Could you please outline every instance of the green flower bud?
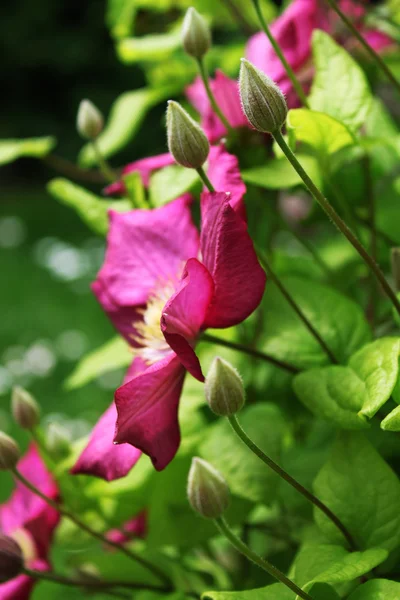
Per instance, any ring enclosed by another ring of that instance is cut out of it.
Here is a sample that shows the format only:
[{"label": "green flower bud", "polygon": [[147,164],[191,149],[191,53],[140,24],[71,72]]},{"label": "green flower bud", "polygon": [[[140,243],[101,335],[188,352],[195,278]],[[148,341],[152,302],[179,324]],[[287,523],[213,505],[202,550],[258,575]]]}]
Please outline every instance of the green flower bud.
[{"label": "green flower bud", "polygon": [[50,453],[58,458],[64,458],[70,454],[71,450],[71,442],[68,430],[59,423],[50,423],[47,429],[46,441],[47,447]]},{"label": "green flower bud", "polygon": [[187,491],[189,502],[193,509],[205,518],[215,519],[223,515],[229,504],[229,489],[225,480],[219,472],[211,465],[207,462],[197,457],[193,458],[189,474]]},{"label": "green flower bud", "polygon": [[216,414],[220,416],[230,416],[241,410],[245,402],[245,394],[242,380],[237,370],[229,363],[220,357],[216,357],[213,361],[206,378],[204,387],[206,399],[211,410]]},{"label": "green flower bud", "polygon": [[396,291],[400,291],[400,249],[399,247],[395,247],[391,249],[391,261],[392,273],[395,285]]},{"label": "green flower bud", "polygon": [[167,111],[167,128],[168,148],[177,163],[185,167],[197,169],[201,167],[207,159],[209,152],[209,143],[207,138],[202,129],[178,103],[173,101],[169,101]]},{"label": "green flower bud", "polygon": [[211,45],[211,35],[209,27],[203,17],[197,12],[195,8],[191,7],[187,11],[183,22],[182,31],[182,44],[184,49],[187,54],[195,58],[200,59],[207,53]]},{"label": "green flower bud", "polygon": [[92,102],[86,99],[81,101],[78,109],[77,120],[77,128],[78,132],[83,138],[92,140],[97,138],[103,129],[104,121],[102,114]]},{"label": "green flower bud", "polygon": [[286,119],[288,110],[284,95],[277,85],[266,75],[247,60],[242,58],[241,65],[239,83],[239,88],[243,112],[253,127],[259,131],[269,133],[279,132]]},{"label": "green flower bud", "polygon": [[18,576],[21,572],[24,566],[23,553],[18,543],[10,537],[0,534],[0,584],[4,583]]},{"label": "green flower bud", "polygon": [[30,430],[34,429],[39,422],[40,416],[40,410],[38,404],[30,394],[26,390],[19,386],[15,386],[12,391],[11,408],[14,419],[19,426],[24,429]]},{"label": "green flower bud", "polygon": [[14,440],[3,432],[0,432],[0,470],[9,470],[14,468],[20,458],[20,451],[18,446]]}]

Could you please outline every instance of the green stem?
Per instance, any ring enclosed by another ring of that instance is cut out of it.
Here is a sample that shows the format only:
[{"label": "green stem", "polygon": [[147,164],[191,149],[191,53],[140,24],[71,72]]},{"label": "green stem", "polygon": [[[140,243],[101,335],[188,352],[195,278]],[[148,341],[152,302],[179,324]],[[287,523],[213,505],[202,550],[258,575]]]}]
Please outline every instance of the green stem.
[{"label": "green stem", "polygon": [[341,521],[325,504],[310,492],[274,461],[261,450],[249,437],[240,424],[235,415],[230,415],[228,419],[234,431],[246,446],[271,469],[276,473],[303,496],[323,512],[336,526],[341,532],[352,550],[357,549],[353,538]]},{"label": "green stem", "polygon": [[72,162],[64,158],[51,153],[42,158],[43,163],[62,174],[72,179],[83,181],[96,184],[104,184],[104,175],[100,172],[94,170],[84,169],[77,166]]},{"label": "green stem", "polygon": [[326,0],[330,6],[338,15],[357,39],[366,51],[381,69],[385,74],[390,81],[397,89],[400,93],[400,84],[379,54],[371,47],[354,25],[348,17],[342,12],[337,3],[336,0]]},{"label": "green stem", "polygon": [[257,249],[257,252],[260,263],[270,278],[278,288],[286,300],[290,305],[303,323],[320,345],[322,349],[326,354],[331,362],[338,365],[338,361],[335,356],[321,336],[309,320],[295,300],[276,274],[263,254]]},{"label": "green stem", "polygon": [[205,172],[203,168],[204,167],[198,167],[200,168],[196,169],[197,173],[198,173],[200,178],[210,192],[214,192],[216,191],[214,187]]},{"label": "green stem", "polygon": [[107,180],[111,183],[115,182],[118,178],[116,174],[113,169],[109,166],[107,162],[104,158],[99,147],[97,139],[91,140],[92,145],[99,167],[105,178]]},{"label": "green stem", "polygon": [[222,112],[217,103],[214,95],[210,87],[208,75],[203,58],[199,58],[196,62],[197,62],[199,69],[200,75],[202,80],[209,100],[214,111],[217,115],[227,130],[228,133],[232,132],[232,127],[229,122],[225,116]]},{"label": "green stem", "polygon": [[[108,588],[118,587],[122,587],[134,590],[147,590],[157,592],[165,592],[169,591],[165,588],[144,583],[124,581],[119,580],[111,581],[107,581],[95,578],[79,579],[75,579],[63,576],[52,572],[44,571],[38,571],[24,568],[23,573],[28,576],[35,579],[51,582],[71,587],[80,587],[88,589],[91,588],[99,591],[108,590]],[[115,597],[129,597],[131,596],[119,595]]]},{"label": "green stem", "polygon": [[[371,165],[369,156],[366,153],[363,159],[365,182],[365,191],[368,203],[368,220],[370,224],[370,252],[373,260],[377,261],[377,243],[376,220],[376,213],[375,200],[374,185],[371,170]],[[372,327],[374,327],[376,312],[377,291],[373,276],[369,278],[371,283],[370,287],[369,300],[367,310],[368,316]]]},{"label": "green stem", "polygon": [[286,143],[280,131],[276,131],[273,136],[287,158],[299,175],[314,198],[332,221],[353,246],[358,253],[373,273],[400,316],[400,303],[381,270],[379,266],[366,250],[361,243],[338,214],[334,208],[312,181]]},{"label": "green stem", "polygon": [[304,600],[312,600],[311,596],[310,596],[300,588],[291,580],[287,577],[277,568],[252,550],[245,544],[232,532],[224,518],[222,517],[214,520],[215,523],[220,532],[224,535],[236,550],[245,556],[251,561],[264,570],[274,578],[286,586],[298,596]]},{"label": "green stem", "polygon": [[162,581],[169,589],[171,586],[171,581],[159,568],[131,550],[109,539],[102,534],[94,530],[66,508],[45,495],[28,480],[15,468],[11,469],[15,477],[28,488],[31,492],[35,494],[64,517],[70,520],[78,527],[93,537],[105,544],[112,547],[121,552],[131,559],[140,564],[145,568],[150,571]]},{"label": "green stem", "polygon": [[259,0],[252,0],[255,9],[263,30],[267,36],[273,48],[281,62],[300,100],[305,107],[309,108],[308,102],[306,96],[302,87],[294,72],[288,63],[280,47],[271,32],[263,16]]},{"label": "green stem", "polygon": [[355,543],[350,533],[337,516],[321,501],[285,471],[259,448],[247,435],[239,423],[235,415],[230,415],[228,419],[233,429],[244,444],[270,468],[320,510],[329,518],[342,533],[352,550],[356,549]]},{"label": "green stem", "polygon": [[216,344],[248,354],[248,355],[258,359],[263,360],[285,370],[295,374],[300,371],[300,369],[284,361],[279,360],[268,354],[256,350],[242,344],[226,340],[207,333],[202,333],[201,340]]}]

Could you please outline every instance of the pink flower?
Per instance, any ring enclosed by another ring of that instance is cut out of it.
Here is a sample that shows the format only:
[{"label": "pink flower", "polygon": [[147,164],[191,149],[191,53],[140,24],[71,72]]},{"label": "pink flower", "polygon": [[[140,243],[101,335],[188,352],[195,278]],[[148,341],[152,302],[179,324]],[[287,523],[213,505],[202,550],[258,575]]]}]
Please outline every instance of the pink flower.
[{"label": "pink flower", "polygon": [[[47,559],[54,531],[59,521],[59,514],[40,498],[25,487],[21,482],[17,481],[15,490],[9,500],[0,506],[0,528],[1,532],[15,539],[23,551],[25,563],[29,568],[37,570],[48,570],[50,567]],[[30,444],[28,451],[18,464],[18,470],[42,492],[47,496],[53,499],[57,498],[58,492],[57,487],[45,467],[34,445]],[[36,581],[25,575],[21,575],[5,583],[0,585],[0,600],[26,600],[29,596]]]},{"label": "pink flower", "polygon": [[[168,153],[142,159],[130,163],[123,168],[122,172],[122,176],[127,175],[134,172],[138,172],[141,176],[142,182],[145,187],[149,187],[150,177],[151,173],[164,167],[175,163],[174,158]],[[107,195],[123,195],[126,190],[124,182],[121,180],[107,186],[103,191]]]},{"label": "pink flower", "polygon": [[[116,391],[114,403],[96,425],[89,442],[74,468],[73,473],[91,473],[109,480],[125,475],[140,457],[140,450],[150,456],[156,469],[161,470],[169,464],[179,447],[180,435],[177,413],[184,377],[187,370],[200,381],[204,380],[200,364],[194,350],[199,334],[208,327],[223,328],[240,323],[255,310],[261,300],[265,284],[265,275],[259,264],[243,216],[243,201],[239,191],[245,189],[240,179],[232,177],[234,166],[222,150],[214,149],[220,160],[229,162],[232,182],[232,196],[224,192],[203,193],[201,199],[202,226],[200,238],[190,216],[190,197],[186,195],[154,211],[137,210],[126,213],[109,212],[111,223],[105,262],[93,286],[95,294],[115,326],[133,347],[134,359],[124,384]],[[114,441],[122,445],[112,446],[116,410],[118,415]],[[221,185],[226,183],[226,175],[222,174]]]},{"label": "pink flower", "polygon": [[[311,60],[311,42],[313,29],[322,29],[335,36],[339,31],[348,33],[339,17],[319,0],[294,0],[284,12],[271,24],[271,31],[282,50],[287,61],[306,88],[310,86],[312,78],[312,69],[306,69]],[[264,32],[259,32],[249,39],[246,50],[246,57],[275,81],[287,96],[288,105],[292,107],[298,105],[298,100],[291,83],[283,66]],[[380,50],[390,43],[389,38],[377,31],[367,30],[361,20],[359,24],[359,28],[369,42],[376,50]],[[352,0],[341,0],[340,5],[342,10],[348,17],[359,20],[365,15],[365,8]]]},{"label": "pink flower", "polygon": [[124,544],[136,538],[145,538],[147,531],[147,515],[146,511],[143,511],[135,517],[124,524],[121,529],[116,529],[110,530],[107,534],[107,538],[119,544]]},{"label": "pink flower", "polygon": [[[233,128],[248,127],[248,122],[242,111],[237,81],[229,78],[222,71],[217,70],[214,79],[210,78],[210,86],[219,107],[225,117]],[[195,81],[186,88],[186,94],[189,100],[200,114],[201,118],[201,124],[207,136],[212,143],[218,140],[227,133],[226,129],[212,108],[205,90],[203,82],[198,76]]]}]

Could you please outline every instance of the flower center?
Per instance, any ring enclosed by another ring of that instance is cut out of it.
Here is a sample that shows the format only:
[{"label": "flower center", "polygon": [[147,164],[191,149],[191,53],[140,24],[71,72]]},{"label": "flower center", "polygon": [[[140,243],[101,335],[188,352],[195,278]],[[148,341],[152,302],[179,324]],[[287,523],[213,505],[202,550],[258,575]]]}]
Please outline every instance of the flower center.
[{"label": "flower center", "polygon": [[162,311],[166,303],[175,291],[176,284],[171,280],[157,287],[149,297],[146,308],[139,311],[143,316],[143,320],[133,324],[136,333],[131,334],[131,338],[141,347],[133,349],[134,354],[140,357],[149,364],[155,363],[163,358],[171,350],[162,333],[160,323]]}]

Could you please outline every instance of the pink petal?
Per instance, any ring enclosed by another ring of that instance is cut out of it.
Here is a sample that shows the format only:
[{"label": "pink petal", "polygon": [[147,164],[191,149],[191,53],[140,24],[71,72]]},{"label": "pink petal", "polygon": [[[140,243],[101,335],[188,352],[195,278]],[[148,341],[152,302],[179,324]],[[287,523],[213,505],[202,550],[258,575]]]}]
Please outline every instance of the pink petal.
[{"label": "pink petal", "polygon": [[[122,171],[122,175],[126,175],[133,172],[139,172],[144,186],[148,188],[150,181],[150,176],[154,171],[175,163],[174,158],[168,153],[163,154],[146,158],[135,161],[126,165]],[[120,195],[124,194],[126,190],[124,182],[121,180],[106,187],[103,191],[106,195]]]},{"label": "pink petal", "polygon": [[116,529],[110,530],[107,534],[107,538],[117,543],[122,544],[126,543],[131,540],[135,538],[145,538],[147,531],[147,515],[146,511],[143,511],[131,520],[125,523],[121,529]]},{"label": "pink petal", "polygon": [[110,481],[126,476],[139,459],[141,455],[141,451],[128,444],[115,445],[113,441],[117,416],[117,412],[114,401],[99,420],[92,432],[88,443],[78,460],[70,472],[73,474],[81,474],[92,475]]},{"label": "pink petal", "polygon": [[213,296],[214,288],[212,277],[206,268],[196,259],[189,259],[186,265],[178,291],[174,294],[166,304],[162,312],[161,327],[167,342],[177,355],[183,366],[198,380],[204,381],[199,361],[193,349],[196,339],[204,322],[208,307]]},{"label": "pink petal", "polygon": [[212,303],[209,308],[204,326],[218,328],[230,327],[239,323],[249,316],[258,306],[263,295],[266,279],[265,274],[259,263],[245,222],[232,208],[229,203],[229,198],[226,194],[204,192],[201,197],[202,226],[201,233],[201,250],[204,264],[212,275],[215,287],[215,293]]},{"label": "pink petal", "polygon": [[[210,79],[210,86],[215,97],[217,104],[233,128],[244,127],[248,127],[248,123],[241,109],[240,99],[237,82],[226,76],[223,72],[218,70],[214,79]],[[225,135],[227,132],[224,126],[213,110],[209,101],[202,82],[199,76],[191,85],[186,88],[186,94],[189,100],[200,114],[202,126],[211,142],[216,141]]]},{"label": "pink petal", "polygon": [[246,187],[241,177],[238,161],[237,157],[227,152],[222,144],[210,147],[209,164],[207,174],[217,192],[228,192],[230,196],[229,202],[233,209],[245,220],[246,216],[245,206],[243,198],[246,191]]},{"label": "pink petal", "polygon": [[7,582],[0,585],[0,600],[27,600],[30,598],[33,588],[36,583],[34,579],[25,575],[19,575],[19,576]]},{"label": "pink petal", "polygon": [[149,455],[156,469],[161,470],[165,468],[176,454],[180,441],[180,435],[177,411],[185,373],[184,368],[175,354],[171,352],[162,360],[149,366],[145,371],[121,387],[116,391],[115,398],[118,414],[116,434],[114,441],[118,443],[129,443],[142,450],[145,454]]},{"label": "pink petal", "polygon": [[[198,254],[198,233],[191,219],[189,195],[185,195],[160,208],[152,210],[135,210],[125,213],[109,212],[111,222],[105,261],[95,283],[96,294],[100,290],[106,290],[107,300],[100,294],[100,300],[104,304],[105,310],[110,312],[110,305],[117,307],[113,314],[113,321],[119,323],[126,322],[127,310],[123,312],[121,317],[115,313],[120,309],[133,308],[146,304],[150,293],[161,283],[170,279],[178,281],[185,261]],[[121,330],[126,331],[122,325]]]}]

